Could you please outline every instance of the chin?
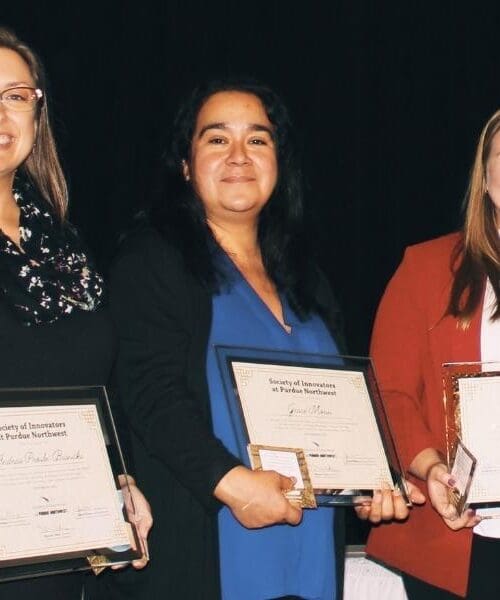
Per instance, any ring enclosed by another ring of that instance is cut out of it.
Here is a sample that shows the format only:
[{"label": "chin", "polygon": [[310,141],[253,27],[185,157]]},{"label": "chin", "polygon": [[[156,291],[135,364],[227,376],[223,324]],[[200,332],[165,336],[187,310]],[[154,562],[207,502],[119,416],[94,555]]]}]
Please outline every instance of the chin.
[{"label": "chin", "polygon": [[225,206],[226,210],[233,212],[240,212],[244,213],[252,211],[253,212],[257,212],[261,209],[255,202],[241,201],[226,203]]},{"label": "chin", "polygon": [[242,197],[238,198],[234,198],[223,202],[224,207],[229,210],[237,212],[244,212],[251,211],[258,212],[262,209],[265,204],[259,197],[259,199],[248,197]]}]

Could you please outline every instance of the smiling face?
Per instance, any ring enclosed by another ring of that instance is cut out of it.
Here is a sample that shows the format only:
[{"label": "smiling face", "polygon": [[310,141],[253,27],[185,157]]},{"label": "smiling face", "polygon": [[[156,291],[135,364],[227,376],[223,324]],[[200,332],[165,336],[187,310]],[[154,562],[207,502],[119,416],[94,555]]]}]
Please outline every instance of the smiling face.
[{"label": "smiling face", "polygon": [[209,97],[199,111],[192,140],[190,162],[184,165],[184,175],[192,180],[195,189],[205,208],[207,218],[215,223],[228,220],[256,220],[262,208],[268,201],[276,184],[278,172],[273,127],[259,98],[252,94],[235,91],[226,91],[216,93]]},{"label": "smiling face", "polygon": [[[35,111],[21,112],[12,111],[0,103],[0,180],[13,180],[16,169],[21,165],[31,152],[35,139],[36,132]],[[0,91],[13,87],[36,87],[27,64],[16,51],[0,47]]]}]

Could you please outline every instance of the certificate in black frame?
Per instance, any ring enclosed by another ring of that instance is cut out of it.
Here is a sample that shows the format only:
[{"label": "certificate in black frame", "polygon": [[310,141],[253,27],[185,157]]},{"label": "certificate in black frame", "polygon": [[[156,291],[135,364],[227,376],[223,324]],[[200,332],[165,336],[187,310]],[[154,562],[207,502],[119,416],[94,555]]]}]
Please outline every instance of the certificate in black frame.
[{"label": "certificate in black frame", "polygon": [[[354,371],[361,374],[369,397],[374,419],[383,448],[391,480],[388,485],[399,488],[407,505],[411,505],[402,469],[378,387],[371,358],[341,355],[328,355],[268,350],[248,347],[216,346],[215,349],[224,387],[225,395],[238,445],[240,458],[244,464],[250,467],[247,452],[247,444],[256,440],[250,440],[247,426],[243,413],[242,405],[234,370],[233,363],[258,364],[267,367],[289,367],[329,369],[335,371]],[[355,505],[370,498],[376,488],[366,489],[338,489],[316,490],[318,504],[324,506]],[[260,440],[259,443],[277,444]]]},{"label": "certificate in black frame", "polygon": [[[93,425],[99,428],[104,444],[104,450],[101,454],[103,472],[111,476],[118,498],[123,487],[128,488],[128,482],[126,470],[106,391],[105,386],[81,386],[75,387],[32,388],[0,388],[0,430],[8,410],[17,411],[22,410],[27,416],[32,409],[36,415],[33,421],[40,418],[41,410],[46,409],[49,413],[52,408],[64,410],[73,407],[89,407],[89,414],[97,415]],[[146,552],[133,524],[122,503],[121,514],[123,518],[124,528],[128,533],[129,543],[116,547],[89,547],[54,553],[31,554],[14,558],[3,558],[0,554],[0,581],[6,581],[79,571],[92,570],[96,573],[110,565],[125,565],[136,559],[142,558]],[[0,527],[8,525],[8,519],[2,523],[2,511],[4,517],[16,509],[13,507],[2,507],[0,497]],[[26,433],[29,439],[37,433],[27,428]],[[72,485],[69,480],[66,485]]]}]

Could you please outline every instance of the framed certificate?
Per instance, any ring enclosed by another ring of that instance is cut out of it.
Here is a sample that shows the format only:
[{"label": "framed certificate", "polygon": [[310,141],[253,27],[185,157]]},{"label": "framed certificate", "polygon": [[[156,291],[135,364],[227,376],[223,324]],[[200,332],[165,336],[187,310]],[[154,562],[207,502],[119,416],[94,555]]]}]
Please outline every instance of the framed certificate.
[{"label": "framed certificate", "polygon": [[469,362],[465,363],[444,363],[443,374],[445,397],[447,456],[449,465],[453,464],[459,441],[473,454],[477,461],[467,500],[468,504],[500,503],[500,362]]},{"label": "framed certificate", "polygon": [[259,349],[218,346],[216,351],[230,413],[240,452],[240,459],[248,465],[247,444],[251,445],[301,449],[304,453],[310,478],[318,504],[327,505],[354,504],[371,496],[373,491],[387,486],[392,489],[398,486],[408,504],[409,500],[400,465],[376,382],[370,359],[345,356],[331,356],[268,351]]},{"label": "framed certificate", "polygon": [[101,387],[78,387],[74,388],[0,389],[0,543],[0,581],[90,569],[97,571],[111,564],[125,564],[144,555],[139,539],[124,509],[119,477],[126,473],[105,389]]}]

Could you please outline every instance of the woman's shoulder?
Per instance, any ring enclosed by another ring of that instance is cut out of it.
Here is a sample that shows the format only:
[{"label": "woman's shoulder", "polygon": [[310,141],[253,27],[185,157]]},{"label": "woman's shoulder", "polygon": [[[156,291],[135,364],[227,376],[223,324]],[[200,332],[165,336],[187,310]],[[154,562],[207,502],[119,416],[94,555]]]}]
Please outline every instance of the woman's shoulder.
[{"label": "woman's shoulder", "polygon": [[179,248],[154,226],[148,223],[141,223],[123,237],[111,266],[109,280],[111,292],[126,290],[133,286],[140,289],[144,293],[151,293],[155,292],[162,294],[198,296],[205,293],[203,288],[192,275]]},{"label": "woman's shoulder", "polygon": [[183,264],[182,255],[176,247],[155,227],[147,222],[139,222],[135,227],[127,232],[122,238],[118,247],[113,263],[112,272],[118,265],[135,263],[142,266],[143,269],[153,268],[157,265],[176,267],[180,268]]},{"label": "woman's shoulder", "polygon": [[396,282],[405,289],[412,289],[414,295],[422,294],[427,298],[434,298],[435,294],[442,294],[443,290],[447,290],[453,278],[454,267],[460,248],[462,237],[461,233],[452,233],[407,247],[400,265],[392,279],[392,284]]},{"label": "woman's shoulder", "polygon": [[138,254],[140,255],[154,253],[163,253],[170,250],[170,246],[165,237],[161,235],[157,228],[146,221],[139,221],[123,235],[119,243],[117,254],[118,258],[125,256]]},{"label": "woman's shoulder", "polygon": [[462,236],[461,232],[454,232],[436,238],[415,244],[407,247],[405,255],[413,257],[414,259],[429,260],[435,260],[440,258],[440,257],[449,259],[453,254],[462,241]]}]

